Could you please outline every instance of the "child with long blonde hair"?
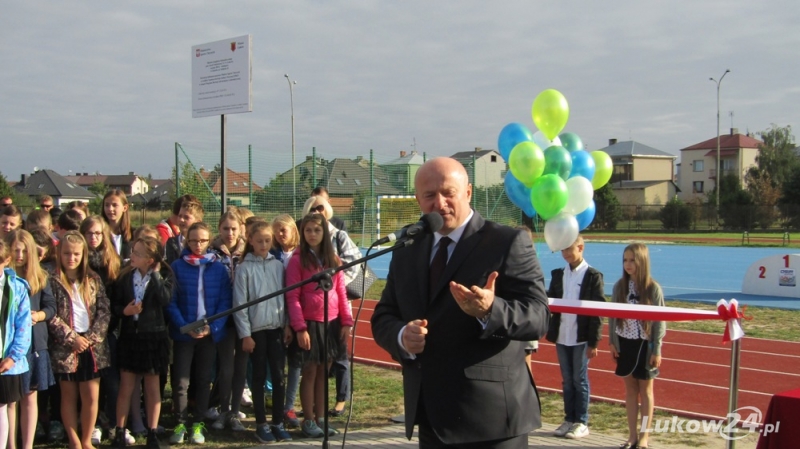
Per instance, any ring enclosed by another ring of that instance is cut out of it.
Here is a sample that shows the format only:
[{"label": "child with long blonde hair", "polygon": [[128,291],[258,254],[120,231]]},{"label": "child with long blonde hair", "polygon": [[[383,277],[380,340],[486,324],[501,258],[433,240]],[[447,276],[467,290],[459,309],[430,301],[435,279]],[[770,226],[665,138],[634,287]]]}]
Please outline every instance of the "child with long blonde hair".
[{"label": "child with long blonde hair", "polygon": [[[47,324],[53,344],[50,349],[53,368],[60,385],[62,397],[61,412],[71,449],[95,449],[91,439],[98,412],[100,378],[104,369],[109,366],[109,351],[106,338],[110,316],[109,302],[101,278],[88,267],[88,245],[79,231],[69,231],[63,236],[56,251],[57,257],[56,271],[52,277],[52,288],[56,303],[56,314]],[[80,439],[78,435],[78,415],[81,424]],[[77,405],[80,398],[81,405],[80,416]]]},{"label": "child with long blonde hair", "polygon": [[29,292],[26,281],[17,276],[14,270],[8,267],[11,262],[11,251],[5,239],[0,239],[0,317],[0,334],[2,338],[0,345],[2,352],[0,363],[0,449],[5,449],[7,445],[10,427],[8,409],[16,406],[16,402],[22,398],[22,374],[28,371],[28,361],[27,356],[30,347],[31,333],[31,322]]},{"label": "child with long blonde hair", "polygon": [[119,189],[115,189],[106,193],[103,198],[103,207],[101,215],[108,225],[114,247],[117,253],[124,260],[129,258],[131,249],[130,242],[132,239],[132,231],[129,212],[129,204],[125,193]]},{"label": "child with long blonde hair", "polygon": [[[291,326],[296,333],[296,339],[293,347],[294,357],[298,357],[303,367],[300,388],[304,417],[301,428],[304,434],[311,437],[323,437],[324,387],[331,361],[346,357],[346,342],[353,324],[345,288],[344,274],[340,271],[332,277],[333,288],[328,294],[328,312],[327,321],[324,312],[324,294],[314,282],[286,293]],[[309,278],[326,269],[339,267],[341,263],[333,247],[327,221],[323,214],[313,213],[303,217],[300,228],[300,249],[293,254],[286,272],[286,285],[292,285]],[[328,353],[324,352],[324,335],[327,335]],[[329,436],[335,433],[334,429],[329,429]],[[328,324],[325,330],[325,320]]]},{"label": "child with long blonde hair", "polygon": [[[284,427],[283,405],[285,392],[283,374],[286,359],[284,345],[291,341],[292,334],[287,324],[284,299],[283,294],[268,300],[259,302],[238,312],[233,316],[237,332],[241,338],[240,351],[249,355],[253,366],[253,378],[252,387],[257,429],[255,436],[262,443],[292,440]],[[283,264],[270,253],[273,238],[270,224],[263,222],[253,223],[247,233],[247,242],[244,259],[235,273],[233,303],[235,307],[265,296],[283,288],[284,276]],[[271,425],[267,422],[264,392],[268,369],[271,375],[273,403]]]},{"label": "child with long blonde hair", "polygon": [[[19,402],[20,410],[19,418],[22,447],[28,449],[33,448],[35,432],[38,418],[37,392],[46,390],[55,383],[48,350],[48,338],[47,321],[55,315],[56,305],[49,283],[49,276],[40,264],[36,243],[30,233],[24,230],[19,229],[11,232],[6,238],[6,242],[12,253],[11,265],[18,277],[26,280],[28,285],[32,331],[32,341],[27,356],[29,369],[22,377],[22,396]],[[16,439],[16,409],[10,406],[9,411],[10,432],[9,443],[14,448]]]},{"label": "child with long blonde hair", "polygon": [[[626,448],[636,447],[647,448],[649,432],[639,432],[651,426],[654,407],[653,382],[659,373],[662,340],[666,332],[666,324],[662,321],[652,321],[609,318],[609,334],[610,352],[617,364],[615,374],[624,378],[626,390],[626,407],[629,435],[628,440],[620,446]],[[650,261],[648,247],[641,243],[633,243],[625,248],[623,254],[623,274],[613,287],[612,302],[620,303],[665,306],[661,286],[650,275]],[[637,428],[641,422],[642,429]]]},{"label": "child with long blonde hair", "polygon": [[80,226],[80,232],[84,237],[87,243],[89,267],[99,275],[103,281],[105,287],[111,285],[117,278],[119,274],[121,266],[120,258],[114,247],[109,227],[105,220],[98,216],[90,216],[83,221]]}]

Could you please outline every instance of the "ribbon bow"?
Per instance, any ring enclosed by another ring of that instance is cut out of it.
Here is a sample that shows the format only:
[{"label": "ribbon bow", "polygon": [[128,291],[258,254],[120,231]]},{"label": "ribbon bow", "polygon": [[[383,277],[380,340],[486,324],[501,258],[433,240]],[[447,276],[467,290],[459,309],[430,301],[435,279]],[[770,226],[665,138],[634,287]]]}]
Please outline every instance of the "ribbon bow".
[{"label": "ribbon bow", "polygon": [[719,315],[722,320],[726,321],[726,326],[723,337],[723,343],[740,339],[745,335],[741,323],[741,318],[750,319],[752,317],[745,317],[743,313],[747,306],[744,306],[740,312],[737,299],[731,299],[730,302],[723,299],[720,299],[717,304],[717,310]]}]

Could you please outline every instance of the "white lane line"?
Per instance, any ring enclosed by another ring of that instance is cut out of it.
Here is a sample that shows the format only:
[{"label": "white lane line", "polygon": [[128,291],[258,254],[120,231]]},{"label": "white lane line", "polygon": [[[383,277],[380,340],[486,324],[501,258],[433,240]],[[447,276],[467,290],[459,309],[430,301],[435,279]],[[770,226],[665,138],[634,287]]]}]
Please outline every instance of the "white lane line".
[{"label": "white lane line", "polygon": [[[729,391],[729,386],[719,386],[694,382],[678,380],[659,376],[658,379],[662,381],[670,382],[688,385],[704,387]],[[772,397],[775,393],[769,393],[738,389],[738,391],[741,392]],[[606,374],[610,374],[616,376],[613,371],[596,368],[589,368],[589,371],[593,371]],[[553,366],[559,366],[559,363],[544,362],[538,361],[534,361],[531,363]]]}]

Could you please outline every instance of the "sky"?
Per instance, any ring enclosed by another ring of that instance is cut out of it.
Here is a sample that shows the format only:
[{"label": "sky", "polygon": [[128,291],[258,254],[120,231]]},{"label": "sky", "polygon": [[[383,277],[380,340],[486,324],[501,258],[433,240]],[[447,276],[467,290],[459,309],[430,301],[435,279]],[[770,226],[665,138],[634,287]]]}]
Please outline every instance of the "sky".
[{"label": "sky", "polygon": [[291,110],[289,85],[284,73],[297,82],[293,89],[296,158],[298,163],[315,148],[325,159],[374,155],[376,162],[386,162],[414,149],[431,157],[482,148],[496,148],[499,131],[509,122],[521,122],[535,131],[530,109],[536,95],[549,87],[561,91],[570,103],[570,118],[564,130],[579,134],[590,151],[607,147],[609,139],[632,140],[679,156],[680,149],[716,136],[716,80],[729,68],[720,88],[721,131],[759,132],[772,126],[800,125],[799,34],[800,12],[795,0],[666,1],[480,1],[262,0],[227,2],[188,0],[86,1],[52,2],[33,0],[3,3],[0,22],[0,171],[11,181],[38,168],[50,168],[60,173],[149,174],[157,178],[168,177],[174,164],[175,142],[179,142],[193,163],[210,167],[220,159],[220,118],[192,118],[191,46],[251,34],[253,112],[227,115],[228,164],[236,169],[246,169],[248,144],[253,148],[253,169],[261,183],[291,166]]}]

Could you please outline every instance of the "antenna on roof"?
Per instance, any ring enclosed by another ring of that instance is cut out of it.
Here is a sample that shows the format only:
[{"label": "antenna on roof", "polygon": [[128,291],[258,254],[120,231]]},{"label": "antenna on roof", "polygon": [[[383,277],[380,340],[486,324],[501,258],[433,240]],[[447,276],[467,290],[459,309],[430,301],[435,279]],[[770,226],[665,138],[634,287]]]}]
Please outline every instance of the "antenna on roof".
[{"label": "antenna on roof", "polygon": [[33,168],[33,172],[35,173],[39,171],[39,167],[38,166],[34,166]]},{"label": "antenna on roof", "polygon": [[734,127],[733,124],[734,111],[732,109],[730,112],[729,110],[729,115],[731,123],[731,126],[729,127],[733,128]]}]

